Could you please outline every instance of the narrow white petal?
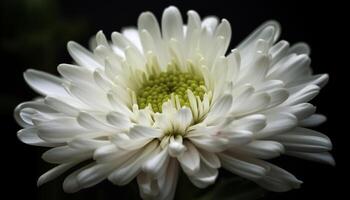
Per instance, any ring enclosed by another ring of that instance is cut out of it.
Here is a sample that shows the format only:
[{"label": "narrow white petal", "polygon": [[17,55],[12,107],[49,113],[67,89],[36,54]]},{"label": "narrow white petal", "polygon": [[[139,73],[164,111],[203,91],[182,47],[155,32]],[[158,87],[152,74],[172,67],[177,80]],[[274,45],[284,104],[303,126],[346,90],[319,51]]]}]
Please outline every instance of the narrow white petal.
[{"label": "narrow white petal", "polygon": [[77,117],[77,122],[83,127],[90,130],[99,131],[113,132],[116,131],[116,128],[97,118],[91,114],[87,112],[80,112],[78,116]]},{"label": "narrow white petal", "polygon": [[284,105],[294,105],[307,102],[311,100],[319,93],[320,87],[319,87],[315,85],[307,85],[307,86],[298,91],[293,94],[291,94],[287,100],[282,104]]},{"label": "narrow white petal", "polygon": [[220,153],[219,156],[223,167],[233,173],[248,179],[251,180],[256,180],[263,177],[267,173],[268,169],[255,163],[252,163],[248,161],[241,160],[232,156],[225,154]]},{"label": "narrow white petal", "polygon": [[125,28],[122,30],[122,34],[137,47],[139,51],[142,51],[142,48],[139,35],[138,30],[136,28],[132,27],[133,28]]},{"label": "narrow white petal", "polygon": [[92,73],[92,69],[86,68],[79,66],[68,64],[60,64],[57,68],[58,71],[64,78],[76,83],[81,83],[88,84],[92,82],[93,78]]},{"label": "narrow white petal", "polygon": [[221,165],[220,161],[217,155],[215,154],[217,153],[212,153],[205,150],[199,149],[198,150],[200,154],[201,162],[205,163],[208,167],[215,168],[219,168]]},{"label": "narrow white petal", "polygon": [[51,94],[63,96],[67,96],[69,95],[63,86],[64,81],[61,79],[57,77],[47,73],[31,69],[30,69],[25,72],[24,73],[24,78],[25,80],[31,88],[40,94],[45,96]]},{"label": "narrow white petal", "polygon": [[61,98],[50,96],[49,96],[45,98],[45,104],[46,104],[57,111],[58,112],[64,113],[71,116],[77,116],[79,112],[79,107],[77,108],[68,103]]},{"label": "narrow white petal", "polygon": [[207,16],[209,17],[205,17],[202,22],[202,28],[206,28],[209,32],[213,33],[216,28],[218,24],[218,18],[215,16]]},{"label": "narrow white petal", "polygon": [[69,43],[68,41],[67,48],[69,53],[76,63],[77,63],[81,66],[92,69],[94,69],[102,66],[94,55],[86,49],[76,42],[70,41]]},{"label": "narrow white petal", "polygon": [[286,155],[288,155],[303,159],[318,162],[328,164],[334,166],[335,166],[335,161],[333,157],[330,153],[326,152],[316,153],[299,152],[297,151],[288,151],[287,150]]},{"label": "narrow white petal", "polygon": [[279,156],[283,153],[284,153],[284,146],[280,143],[274,141],[270,141],[256,140],[244,146],[237,148],[237,151],[244,154],[258,158],[263,159],[270,159]]},{"label": "narrow white petal", "polygon": [[[146,173],[141,172],[137,177],[137,181],[139,188],[141,198],[145,199],[150,198],[154,198],[158,195],[160,191],[158,186],[157,179],[153,179],[153,177]],[[165,169],[167,166],[166,164]],[[164,174],[165,173],[161,174],[164,175]]]},{"label": "narrow white petal", "polygon": [[230,111],[231,107],[232,107],[233,99],[232,95],[224,95],[224,96],[217,100],[217,101],[210,110],[207,117],[206,117],[205,121],[208,125],[216,123],[222,120],[222,118],[226,116]]},{"label": "narrow white petal", "polygon": [[176,136],[171,136],[170,139],[168,147],[168,151],[170,156],[175,157],[181,156],[187,149],[183,142],[182,136],[178,135]]},{"label": "narrow white petal", "polygon": [[201,166],[199,171],[195,174],[192,176],[188,176],[189,179],[196,187],[201,188],[205,188],[210,185],[214,183],[215,183],[216,180],[218,176],[218,169],[214,168],[212,168],[206,164],[202,162],[201,161]]},{"label": "narrow white petal", "polygon": [[89,168],[85,169],[77,174],[76,179],[78,183],[81,188],[87,188],[95,185],[99,183],[105,179],[110,171],[111,171],[112,166],[113,165],[109,163],[107,164],[96,164]]},{"label": "narrow white petal", "polygon": [[179,161],[182,168],[186,174],[191,175],[197,173],[200,168],[200,158],[199,153],[195,146],[194,146],[189,142],[185,142],[185,145],[187,149],[181,156],[177,157],[178,161]]},{"label": "narrow white petal", "polygon": [[184,133],[185,131],[189,126],[192,122],[192,113],[190,109],[188,108],[180,108],[182,109],[178,110],[174,117],[174,129],[176,129],[180,133]]},{"label": "narrow white petal", "polygon": [[40,176],[37,182],[37,185],[38,187],[56,178],[68,170],[72,167],[78,163],[75,161],[73,162],[61,164],[51,169],[45,173]]},{"label": "narrow white petal", "polygon": [[299,188],[302,183],[303,182],[299,180],[294,176],[290,173],[274,165],[261,160],[259,161],[262,165],[266,165],[269,169],[268,173],[261,179],[254,181],[262,187],[268,190],[276,192],[281,192],[290,191],[288,190]]},{"label": "narrow white petal", "polygon": [[181,14],[177,8],[173,6],[170,6],[164,10],[162,18],[162,31],[164,39],[169,40],[172,38],[173,38],[181,42],[183,41],[184,34],[183,31],[183,23],[182,19]]},{"label": "narrow white petal", "polygon": [[290,47],[289,52],[289,53],[304,54],[309,55],[311,51],[311,50],[308,44],[301,42],[299,43],[297,43]]},{"label": "narrow white petal", "polygon": [[88,133],[92,132],[91,131],[80,126],[76,120],[75,118],[65,117],[61,117],[63,118],[58,118],[54,120],[38,122],[35,122],[35,124],[38,130],[39,130],[38,134],[40,138],[46,141],[56,143],[65,142],[75,137],[76,136]]},{"label": "narrow white petal", "polygon": [[171,159],[169,163],[165,174],[159,179],[158,184],[159,189],[160,193],[158,199],[163,200],[173,199],[175,194],[177,184],[178,180],[179,169],[177,161],[175,159]]},{"label": "narrow white petal", "polygon": [[249,115],[245,117],[240,118],[235,120],[229,125],[228,129],[232,131],[239,131],[244,130],[252,132],[256,132],[262,129],[266,126],[266,118],[264,115],[260,114],[255,114],[253,115]]},{"label": "narrow white petal", "polygon": [[314,127],[319,125],[323,123],[327,120],[326,116],[319,114],[314,114],[309,117],[299,122],[300,126],[309,127]]},{"label": "narrow white petal", "polygon": [[64,182],[63,183],[63,190],[68,193],[73,193],[78,191],[83,188],[81,186],[78,182],[77,179],[77,175],[82,171],[95,165],[95,163],[91,163],[91,164],[85,166],[75,171],[65,178]]},{"label": "narrow white petal", "polygon": [[145,160],[152,154],[157,147],[158,146],[158,142],[151,142],[151,143],[137,153],[121,165],[118,169],[114,170],[110,175],[109,173],[108,179],[114,183],[115,184],[119,185],[123,185],[127,184],[138,175],[141,170],[142,166],[143,165]]},{"label": "narrow white petal", "polygon": [[128,135],[131,139],[148,138],[156,138],[161,136],[162,135],[162,131],[158,129],[144,126],[139,125],[135,125],[135,126],[131,128],[129,133]]},{"label": "narrow white petal", "polygon": [[169,161],[168,150],[169,149],[165,148],[152,157],[151,157],[143,164],[142,169],[143,171],[153,177],[155,176],[158,177],[161,173],[158,172],[162,172],[160,171],[165,170]]},{"label": "narrow white petal", "polygon": [[86,138],[82,138],[76,137],[78,138],[75,138],[68,143],[68,146],[72,148],[84,150],[94,150],[107,145],[110,145],[111,143],[110,141],[95,139]]},{"label": "narrow white petal", "polygon": [[285,147],[287,151],[313,152],[320,152],[327,151],[332,149],[332,144],[329,138],[325,135],[316,131],[304,128],[297,128],[287,133],[279,135],[274,137],[274,139],[281,142]]},{"label": "narrow white petal", "polygon": [[141,14],[138,19],[138,29],[141,30],[147,30],[147,31],[152,37],[155,43],[157,43],[161,41],[161,34],[159,25],[157,20],[153,13],[149,12],[145,12]]},{"label": "narrow white petal", "polygon": [[192,137],[188,139],[192,142],[192,143],[200,148],[204,149],[210,152],[220,152],[228,148],[229,144],[229,139],[215,136],[209,136],[207,137],[203,136],[200,136],[196,137]]},{"label": "narrow white petal", "polygon": [[27,127],[29,128],[21,129],[22,130],[18,131],[17,136],[20,141],[26,144],[38,146],[47,147],[52,147],[57,146],[60,144],[54,143],[50,143],[43,140],[38,136],[38,131],[36,128],[32,127]]},{"label": "narrow white petal", "polygon": [[111,106],[109,101],[108,101],[106,93],[100,89],[99,89],[95,87],[85,87],[81,85],[77,86],[78,85],[70,85],[69,90],[72,94],[87,105],[88,105],[93,108],[100,110],[100,109],[107,110],[111,110]]},{"label": "narrow white petal", "polygon": [[92,153],[93,152],[89,150],[85,150],[75,149],[68,146],[59,146],[61,147],[56,147],[51,149],[47,151],[42,155],[42,159],[50,163],[59,163],[57,164],[64,163],[74,161],[74,160],[79,159],[81,160],[85,158],[91,157]]},{"label": "narrow white petal", "polygon": [[256,134],[256,138],[260,139],[265,138],[281,133],[285,132],[292,129],[292,128],[296,127],[298,122],[296,117],[294,115],[287,113],[276,113],[278,114],[269,115],[267,119],[267,124],[264,129],[263,129],[257,133]]},{"label": "narrow white petal", "polygon": [[131,122],[129,118],[120,113],[116,112],[111,112],[107,114],[106,119],[110,124],[123,130],[123,129],[127,129],[131,127]]}]

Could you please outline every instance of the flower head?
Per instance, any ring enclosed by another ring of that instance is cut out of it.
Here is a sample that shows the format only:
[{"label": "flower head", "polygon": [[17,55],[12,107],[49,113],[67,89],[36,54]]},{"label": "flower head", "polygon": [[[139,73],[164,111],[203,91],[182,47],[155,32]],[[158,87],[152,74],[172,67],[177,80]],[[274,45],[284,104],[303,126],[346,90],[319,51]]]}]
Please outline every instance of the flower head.
[{"label": "flower head", "polygon": [[172,199],[175,192],[179,170],[183,171],[197,188],[204,188],[215,182],[220,167],[252,181],[272,191],[286,191],[298,187],[302,182],[288,172],[266,161],[284,154],[334,164],[333,158],[328,152],[332,147],[329,137],[305,127],[317,126],[325,120],[324,115],[314,114],[316,108],[308,102],[315,97],[328,80],[328,74],[313,75],[310,67],[309,48],[304,42],[291,46],[285,41],[277,41],[280,33],[280,25],[274,21],[264,23],[234,49],[227,53],[231,37],[230,23],[224,19],[220,21],[215,17],[200,18],[196,11],[189,11],[186,26],[178,9],[172,6],[164,10],[160,27],[154,15],[149,12],[142,13],[138,20],[138,28],[126,28],[121,33],[113,32],[110,43],[100,30],[91,44],[92,52],[74,42],[68,42],[68,50],[76,64],[62,64],[57,67],[62,77],[58,77],[34,70],[24,72],[25,81],[37,92],[43,96],[39,99],[20,104],[15,111],[15,119],[24,128],[18,132],[19,139],[24,143],[52,148],[43,154],[43,160],[59,165],[38,178],[38,185],[50,181],[72,167],[86,160],[93,160],[89,164],[67,176],[63,184],[65,192],[74,192],[94,185],[106,179],[118,185],[126,185],[136,177],[142,198]]}]

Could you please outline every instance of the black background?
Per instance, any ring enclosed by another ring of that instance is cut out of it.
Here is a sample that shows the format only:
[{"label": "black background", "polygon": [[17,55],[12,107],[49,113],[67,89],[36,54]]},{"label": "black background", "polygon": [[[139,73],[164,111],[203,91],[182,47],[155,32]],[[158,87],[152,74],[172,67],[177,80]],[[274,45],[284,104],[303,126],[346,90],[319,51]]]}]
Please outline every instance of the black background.
[{"label": "black background", "polygon": [[2,191],[10,195],[11,199],[98,199],[130,199],[126,196],[132,194],[137,195],[137,188],[128,189],[117,187],[106,181],[93,188],[85,190],[75,194],[64,194],[61,188],[62,177],[39,188],[36,187],[36,179],[47,170],[52,167],[41,160],[40,156],[46,149],[24,145],[16,139],[16,132],[20,128],[13,119],[12,115],[14,107],[21,102],[30,100],[36,96],[25,83],[21,74],[28,68],[33,68],[56,74],[56,68],[59,63],[69,63],[71,60],[65,48],[67,40],[74,40],[86,46],[90,37],[101,29],[108,37],[112,31],[117,31],[125,26],[136,25],[137,18],[140,12],[147,10],[154,12],[159,19],[164,8],[170,5],[177,5],[183,14],[189,9],[193,9],[199,12],[201,16],[214,15],[228,19],[232,26],[233,35],[231,44],[232,48],[259,25],[266,20],[274,19],[280,22],[282,26],[282,33],[281,38],[293,43],[300,41],[305,41],[312,47],[312,65],[315,73],[330,73],[330,81],[313,102],[318,107],[318,112],[324,114],[328,117],[328,121],[316,129],[327,134],[334,143],[333,154],[337,163],[335,167],[328,166],[292,158],[284,157],[274,161],[294,174],[305,182],[300,189],[280,194],[268,193],[264,199],[343,199],[349,184],[343,180],[347,181],[349,172],[345,172],[345,164],[348,151],[346,144],[349,132],[346,128],[348,100],[347,96],[349,92],[348,85],[342,77],[346,74],[349,63],[349,48],[344,48],[348,42],[346,38],[345,30],[349,24],[346,17],[346,6],[334,1],[321,2],[291,1],[224,1],[218,0],[205,2],[201,1],[133,1],[129,0],[119,1],[88,1],[84,0],[66,1],[41,0],[25,1],[1,0],[1,76],[0,80],[1,96],[0,105],[1,129],[1,143]]}]

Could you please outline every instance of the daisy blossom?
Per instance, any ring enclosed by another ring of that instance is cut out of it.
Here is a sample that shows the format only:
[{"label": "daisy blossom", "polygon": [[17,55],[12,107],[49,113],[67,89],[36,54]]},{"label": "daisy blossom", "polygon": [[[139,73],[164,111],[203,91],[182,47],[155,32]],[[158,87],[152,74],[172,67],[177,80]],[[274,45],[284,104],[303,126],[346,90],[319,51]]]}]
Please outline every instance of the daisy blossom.
[{"label": "daisy blossom", "polygon": [[318,125],[325,121],[325,116],[315,113],[315,106],[308,103],[328,81],[328,74],[313,75],[310,67],[309,48],[306,44],[300,43],[290,46],[286,40],[278,41],[280,26],[275,20],[264,23],[235,48],[228,52],[231,36],[230,22],[211,16],[203,19],[194,11],[187,11],[187,24],[183,23],[182,16],[176,7],[171,6],[164,10],[160,24],[151,12],[143,12],[138,19],[137,28],[126,28],[119,32],[113,32],[110,42],[100,30],[90,44],[91,52],[75,42],[68,42],[68,51],[76,64],[60,64],[58,68],[61,78],[31,68],[23,74],[30,87],[42,96],[38,99],[20,104],[15,110],[15,119],[24,128],[18,132],[18,139],[27,144],[52,148],[43,154],[44,161],[58,165],[38,178],[38,186],[50,181],[81,162],[91,162],[68,175],[63,182],[65,192],[74,192],[93,186],[106,179],[117,185],[124,185],[136,178],[142,199],[172,199],[175,193],[179,172],[183,171],[194,185],[202,189],[214,183],[221,167],[235,174],[250,180],[269,190],[280,192],[299,187],[302,182],[288,172],[266,161],[284,154],[334,165],[334,160],[328,152],[332,147],[330,139],[323,134],[308,128]]}]

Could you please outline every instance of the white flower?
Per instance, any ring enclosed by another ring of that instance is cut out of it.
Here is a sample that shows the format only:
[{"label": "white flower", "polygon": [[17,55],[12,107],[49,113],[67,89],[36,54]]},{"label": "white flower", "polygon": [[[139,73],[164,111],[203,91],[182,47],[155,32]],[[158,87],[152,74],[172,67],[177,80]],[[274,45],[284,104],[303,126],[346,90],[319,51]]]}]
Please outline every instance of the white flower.
[{"label": "white flower", "polygon": [[235,174],[255,182],[265,188],[274,191],[286,191],[300,186],[301,182],[288,172],[264,160],[270,159],[285,154],[311,160],[334,164],[334,160],[328,152],[333,147],[328,137],[316,131],[304,127],[316,126],[325,121],[325,116],[314,113],[316,108],[309,102],[327,82],[328,74],[313,75],[310,67],[309,48],[305,43],[299,43],[290,47],[287,41],[277,41],[280,33],[279,23],[272,21],[264,23],[239,45],[227,54],[231,36],[230,23],[224,19],[220,21],[215,17],[200,18],[195,11],[188,11],[188,23],[184,25],[179,10],[173,6],[164,10],[160,27],[154,15],[149,12],[142,13],[138,20],[138,28],[125,28],[122,33],[113,32],[111,44],[100,30],[91,44],[92,53],[73,41],[68,43],[68,50],[77,65],[62,64],[57,67],[62,77],[57,77],[35,70],[29,70],[24,73],[25,80],[42,98],[20,104],[15,111],[15,119],[24,128],[18,132],[19,139],[24,143],[52,148],[43,154],[43,160],[59,165],[38,178],[38,185],[52,180],[70,168],[86,160],[92,160],[90,164],[72,173],[65,180],[63,184],[65,192],[74,192],[94,185],[106,179],[117,185],[125,185],[136,177],[142,198],[149,199],[172,199],[175,192],[179,170],[183,170],[193,184],[200,188],[204,188],[214,183],[218,175],[218,169],[222,167]]}]

